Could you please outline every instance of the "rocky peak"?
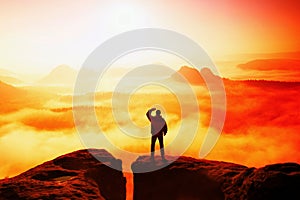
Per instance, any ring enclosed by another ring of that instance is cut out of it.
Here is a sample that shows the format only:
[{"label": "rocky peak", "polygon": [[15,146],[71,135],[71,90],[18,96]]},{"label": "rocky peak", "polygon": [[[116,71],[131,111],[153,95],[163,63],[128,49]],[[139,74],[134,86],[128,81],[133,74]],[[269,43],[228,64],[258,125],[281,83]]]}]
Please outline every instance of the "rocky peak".
[{"label": "rocky peak", "polygon": [[[250,200],[281,199],[300,199],[300,194],[299,190],[300,184],[300,165],[295,163],[286,163],[270,165],[260,168],[249,168],[245,166],[226,162],[212,161],[187,157],[180,157],[174,162],[159,170],[146,173],[139,173],[141,169],[152,164],[148,155],[137,159],[132,165],[132,170],[134,173],[134,200],[161,199],[209,199],[213,200],[222,199],[241,200],[239,199]],[[161,165],[160,159],[156,158],[155,165]],[[168,160],[174,160],[169,157]]]},{"label": "rocky peak", "polygon": [[[122,170],[122,164],[121,160],[115,159],[111,154],[104,150],[98,149],[90,149],[88,150],[80,150],[59,157],[53,160],[44,163],[17,176],[9,179],[0,180],[0,199],[74,199],[110,199],[115,200],[119,199],[126,200],[126,180],[122,172],[108,167],[113,165]],[[99,162],[95,157],[99,157],[104,163]],[[93,152],[92,156],[89,151]]]}]

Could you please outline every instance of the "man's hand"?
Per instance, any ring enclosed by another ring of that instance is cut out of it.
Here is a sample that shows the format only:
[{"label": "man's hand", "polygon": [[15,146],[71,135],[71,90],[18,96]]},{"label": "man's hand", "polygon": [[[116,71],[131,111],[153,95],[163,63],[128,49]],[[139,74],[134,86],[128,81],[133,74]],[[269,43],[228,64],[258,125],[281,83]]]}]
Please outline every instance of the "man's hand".
[{"label": "man's hand", "polygon": [[146,114],[147,117],[149,121],[153,120],[150,118],[152,118],[151,113],[152,111],[156,110],[156,108],[152,108],[148,110]]},{"label": "man's hand", "polygon": [[157,109],[155,108],[151,108],[150,110],[149,108],[149,112],[151,112]]}]

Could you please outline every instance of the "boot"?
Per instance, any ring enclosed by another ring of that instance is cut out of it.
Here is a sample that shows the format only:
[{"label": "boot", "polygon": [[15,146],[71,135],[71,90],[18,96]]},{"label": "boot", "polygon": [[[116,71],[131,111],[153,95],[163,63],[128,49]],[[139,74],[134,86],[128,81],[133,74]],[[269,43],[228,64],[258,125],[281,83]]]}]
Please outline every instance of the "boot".
[{"label": "boot", "polygon": [[150,161],[153,162],[154,162],[154,152],[151,152],[151,154]]},{"label": "boot", "polygon": [[164,148],[162,148],[160,149],[162,161],[164,162],[168,161],[165,159],[165,155]]}]

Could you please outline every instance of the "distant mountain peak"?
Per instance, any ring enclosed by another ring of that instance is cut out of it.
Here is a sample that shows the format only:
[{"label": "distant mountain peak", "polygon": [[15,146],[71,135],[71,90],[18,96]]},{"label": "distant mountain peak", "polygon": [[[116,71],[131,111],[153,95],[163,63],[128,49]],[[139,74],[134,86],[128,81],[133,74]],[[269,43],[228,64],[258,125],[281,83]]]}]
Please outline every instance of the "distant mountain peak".
[{"label": "distant mountain peak", "polygon": [[182,66],[178,71],[178,73],[183,74],[191,74],[191,73],[195,75],[195,74],[200,75],[200,71],[199,73],[198,69],[192,67],[186,66]]},{"label": "distant mountain peak", "polygon": [[189,83],[196,85],[204,84],[205,83],[204,79],[205,77],[206,81],[213,81],[217,78],[221,78],[217,76],[210,70],[211,69],[205,67],[200,70],[200,71],[197,69],[192,67],[186,66],[182,66],[178,71],[171,76],[171,78],[178,81],[182,80],[180,76],[179,78],[180,75],[184,77]]},{"label": "distant mountain peak", "polygon": [[76,72],[76,70],[65,64],[60,64],[62,65],[59,65],[53,69],[50,73],[53,73],[65,71]]},{"label": "distant mountain peak", "polygon": [[77,75],[77,71],[69,66],[64,64],[56,67],[47,75],[45,77],[38,81],[38,84],[49,85],[73,85],[76,79]]}]

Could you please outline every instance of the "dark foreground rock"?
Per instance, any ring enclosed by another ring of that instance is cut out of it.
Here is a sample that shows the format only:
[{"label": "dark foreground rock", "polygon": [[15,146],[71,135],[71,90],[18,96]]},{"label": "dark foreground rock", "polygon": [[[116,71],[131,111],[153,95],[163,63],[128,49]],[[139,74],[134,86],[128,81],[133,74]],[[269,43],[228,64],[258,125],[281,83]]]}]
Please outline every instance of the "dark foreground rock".
[{"label": "dark foreground rock", "polygon": [[[99,199],[122,200],[126,200],[126,180],[122,173],[122,172],[113,169],[100,162],[91,155],[88,150],[80,150],[59,157],[51,161],[46,162],[17,176],[9,179],[0,180],[0,200],[13,199],[13,200],[24,199],[40,199],[44,200],[49,199]],[[94,149],[90,149],[97,157],[101,157],[103,162],[122,170],[122,162],[116,159],[105,150]]]},{"label": "dark foreground rock", "polygon": [[[300,199],[300,165],[295,163],[288,163],[269,165],[262,168],[249,168],[245,166],[223,162],[196,159],[188,157],[181,157],[177,160],[166,167],[156,171],[145,173],[137,173],[153,164],[147,155],[139,158],[132,165],[132,170],[134,173],[134,200],[142,200],[159,199],[169,200],[183,199],[187,200],[191,199],[214,200],[222,199],[251,200],[296,199]],[[158,157],[153,165],[164,165]]]}]

